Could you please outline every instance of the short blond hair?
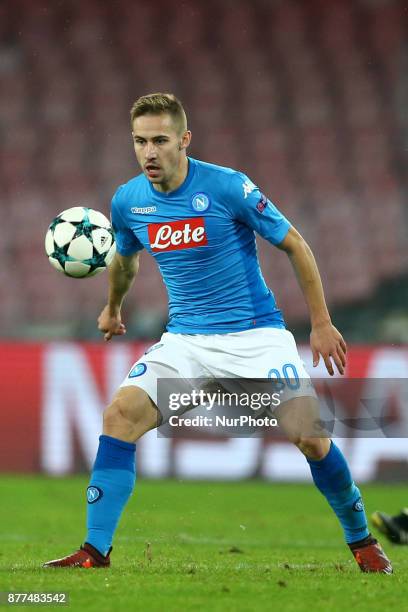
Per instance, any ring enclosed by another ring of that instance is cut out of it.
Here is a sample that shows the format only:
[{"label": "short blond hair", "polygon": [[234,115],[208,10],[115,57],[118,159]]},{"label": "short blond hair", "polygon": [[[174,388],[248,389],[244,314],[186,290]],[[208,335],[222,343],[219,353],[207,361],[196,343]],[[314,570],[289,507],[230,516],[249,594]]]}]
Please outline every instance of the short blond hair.
[{"label": "short blond hair", "polygon": [[180,134],[185,132],[187,129],[187,118],[183,107],[179,99],[171,93],[162,93],[158,92],[139,97],[134,103],[130,111],[131,123],[132,130],[134,121],[138,117],[148,114],[158,115],[163,113],[171,116]]}]

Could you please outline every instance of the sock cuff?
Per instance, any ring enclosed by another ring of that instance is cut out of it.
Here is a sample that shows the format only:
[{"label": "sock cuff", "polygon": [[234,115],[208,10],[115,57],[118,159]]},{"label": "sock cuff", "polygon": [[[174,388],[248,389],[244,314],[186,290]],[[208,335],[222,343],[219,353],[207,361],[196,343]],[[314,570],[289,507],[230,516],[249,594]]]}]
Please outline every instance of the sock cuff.
[{"label": "sock cuff", "polygon": [[135,471],[135,452],[136,446],[134,443],[130,443],[105,435],[101,435],[99,439],[99,446],[93,469],[96,470],[110,469],[121,470],[127,470],[134,473]]},{"label": "sock cuff", "polygon": [[118,439],[107,435],[102,434],[99,438],[99,442],[102,443],[101,442],[112,445],[113,446],[134,452],[135,452],[136,448],[136,444],[135,443],[131,443],[124,441]]},{"label": "sock cuff", "polygon": [[[329,491],[333,493],[339,493],[354,485],[353,480],[346,460],[341,451],[332,440],[328,454],[321,460],[308,460],[314,481],[317,486],[326,495]],[[358,494],[359,492],[356,487]]]}]

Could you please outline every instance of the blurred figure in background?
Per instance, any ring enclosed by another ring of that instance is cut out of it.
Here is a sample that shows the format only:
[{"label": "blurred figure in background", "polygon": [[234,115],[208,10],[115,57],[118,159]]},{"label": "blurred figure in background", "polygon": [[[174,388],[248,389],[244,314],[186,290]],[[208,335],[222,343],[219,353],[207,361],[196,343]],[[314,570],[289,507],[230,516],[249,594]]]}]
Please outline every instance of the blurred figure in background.
[{"label": "blurred figure in background", "polygon": [[398,544],[404,544],[408,545],[408,508],[403,508],[399,514],[392,516],[379,511],[374,512],[371,517],[373,525],[393,543]]}]

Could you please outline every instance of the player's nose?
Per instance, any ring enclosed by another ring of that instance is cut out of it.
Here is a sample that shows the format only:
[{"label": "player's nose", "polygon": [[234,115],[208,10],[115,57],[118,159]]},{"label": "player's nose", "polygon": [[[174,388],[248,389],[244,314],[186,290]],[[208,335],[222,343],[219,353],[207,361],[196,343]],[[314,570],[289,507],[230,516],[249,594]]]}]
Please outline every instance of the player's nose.
[{"label": "player's nose", "polygon": [[157,154],[157,152],[154,144],[152,143],[147,143],[145,154],[146,154],[146,159],[149,160],[156,158]]}]

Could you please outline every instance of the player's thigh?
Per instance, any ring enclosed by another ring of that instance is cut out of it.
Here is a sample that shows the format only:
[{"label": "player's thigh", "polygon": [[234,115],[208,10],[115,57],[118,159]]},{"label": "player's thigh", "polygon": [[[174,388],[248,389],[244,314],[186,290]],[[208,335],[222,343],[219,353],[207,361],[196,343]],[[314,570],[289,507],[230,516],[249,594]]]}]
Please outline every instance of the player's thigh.
[{"label": "player's thigh", "polygon": [[158,426],[159,414],[155,405],[145,390],[133,385],[119,388],[110,404],[104,412],[104,433],[115,436],[121,439],[136,439],[151,429]]},{"label": "player's thigh", "polygon": [[[175,334],[164,333],[159,342],[148,349],[132,366],[120,386],[120,392],[128,390],[136,389],[137,397],[143,397],[143,402],[138,401],[136,412],[132,407],[132,416],[140,419],[140,409],[139,405],[143,405],[143,415],[147,415],[149,424],[155,416],[151,409],[152,405],[156,412],[153,426],[157,426],[167,421],[168,416],[172,414],[166,401],[167,391],[177,391],[185,377],[188,369],[189,358],[187,352],[187,348]],[[121,402],[123,397],[129,397],[121,392],[117,400]],[[130,399],[134,395],[130,392]],[[149,403],[146,397],[151,401]],[[145,418],[142,423],[145,424]]]}]

